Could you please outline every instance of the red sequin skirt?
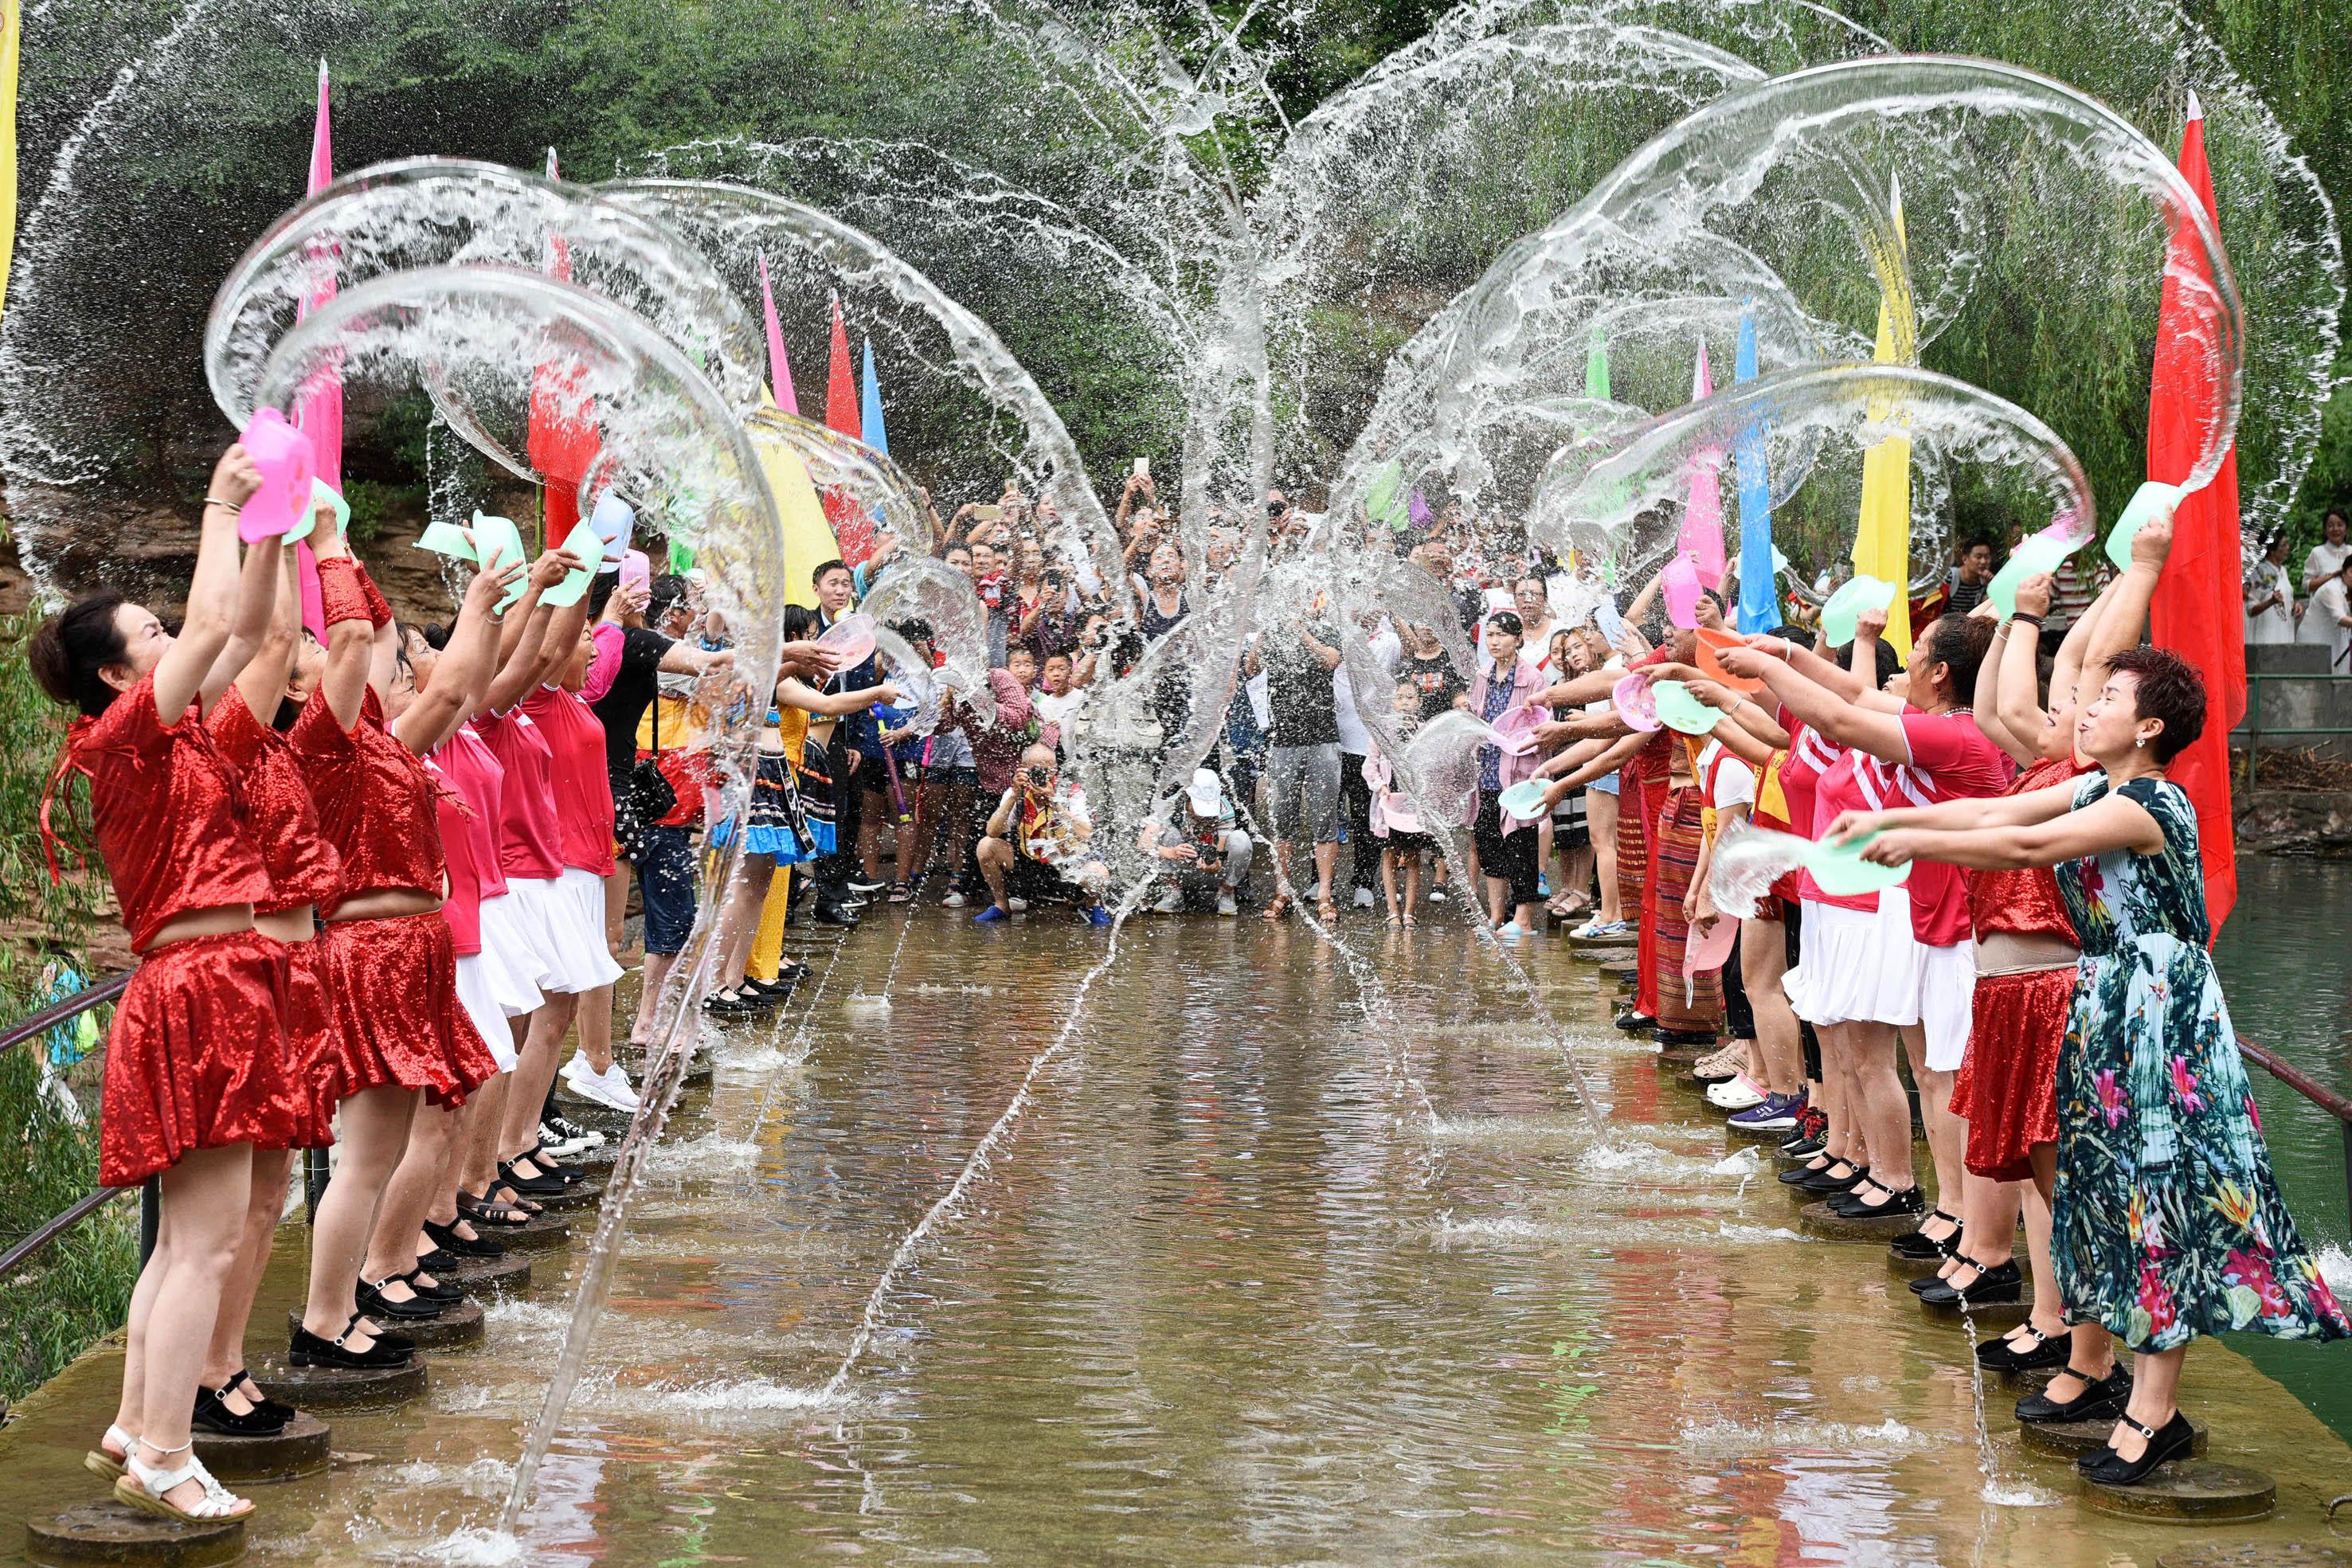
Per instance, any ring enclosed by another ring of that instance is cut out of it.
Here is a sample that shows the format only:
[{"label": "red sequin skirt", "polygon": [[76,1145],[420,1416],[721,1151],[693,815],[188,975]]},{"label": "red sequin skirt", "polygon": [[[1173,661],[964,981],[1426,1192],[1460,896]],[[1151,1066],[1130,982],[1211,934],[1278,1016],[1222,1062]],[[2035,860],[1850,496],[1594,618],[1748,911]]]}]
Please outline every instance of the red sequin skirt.
[{"label": "red sequin skirt", "polygon": [[2033,1144],[2055,1144],[2059,1134],[2054,1103],[2057,1066],[2077,984],[2078,969],[2069,967],[1982,977],[1975,982],[1969,1047],[1954,1081],[1952,1109],[1968,1121],[1965,1167],[1972,1174],[2000,1181],[2027,1180],[2032,1175],[2028,1151]]},{"label": "red sequin skirt", "polygon": [[389,1084],[425,1091],[432,1103],[455,1106],[498,1072],[498,1064],[457,999],[454,941],[446,919],[437,911],[410,915],[330,922],[318,938],[334,1022],[327,1045],[338,1100],[364,1090]]},{"label": "red sequin skirt", "polygon": [[109,1032],[102,1095],[100,1182],[109,1187],[131,1187],[175,1165],[191,1151],[245,1144],[273,1149],[291,1148],[297,1123],[281,1021],[287,1001],[282,943],[251,930],[187,939],[152,950],[142,959],[119,1004]]},{"label": "red sequin skirt", "polygon": [[285,944],[288,1006],[284,1025],[288,1050],[289,1079],[296,1125],[292,1147],[308,1149],[330,1147],[334,1142],[333,1121],[339,1080],[332,1046],[334,1019],[322,940],[316,938],[304,942]]}]

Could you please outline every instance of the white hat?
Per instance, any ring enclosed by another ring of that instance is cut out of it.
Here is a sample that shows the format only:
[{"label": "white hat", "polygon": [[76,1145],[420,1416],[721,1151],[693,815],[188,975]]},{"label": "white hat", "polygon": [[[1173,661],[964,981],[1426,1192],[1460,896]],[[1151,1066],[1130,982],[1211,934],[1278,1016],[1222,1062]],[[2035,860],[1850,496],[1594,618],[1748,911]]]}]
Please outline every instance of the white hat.
[{"label": "white hat", "polygon": [[1204,817],[1221,816],[1224,808],[1219,776],[1213,769],[1203,768],[1197,769],[1185,794],[1192,813]]}]

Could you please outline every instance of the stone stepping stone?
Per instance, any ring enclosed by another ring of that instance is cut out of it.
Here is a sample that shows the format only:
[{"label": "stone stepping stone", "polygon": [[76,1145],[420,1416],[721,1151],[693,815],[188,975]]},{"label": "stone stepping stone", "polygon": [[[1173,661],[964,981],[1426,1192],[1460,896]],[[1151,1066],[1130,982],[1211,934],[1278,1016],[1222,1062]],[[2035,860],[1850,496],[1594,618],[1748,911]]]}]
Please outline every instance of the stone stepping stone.
[{"label": "stone stepping stone", "polygon": [[2158,1554],[2157,1568],[2352,1568],[2352,1546],[2288,1542],[2207,1543]]},{"label": "stone stepping stone", "polygon": [[325,1423],[306,1413],[299,1413],[278,1434],[265,1436],[227,1436],[199,1431],[194,1434],[197,1455],[218,1479],[228,1484],[257,1484],[288,1480],[325,1471],[331,1461],[330,1428]]},{"label": "stone stepping stone", "polygon": [[415,1356],[401,1366],[383,1368],[297,1367],[287,1365],[281,1355],[265,1359],[255,1370],[256,1378],[265,1389],[306,1411],[334,1411],[395,1407],[423,1396],[428,1385],[426,1362]]},{"label": "stone stepping stone", "polygon": [[618,1137],[608,1135],[605,1144],[583,1150],[564,1158],[562,1162],[566,1166],[593,1176],[601,1176],[611,1169],[616,1162],[620,1141]]},{"label": "stone stepping stone", "polygon": [[567,1246],[572,1239],[571,1224],[562,1215],[551,1211],[535,1216],[521,1227],[499,1227],[493,1234],[511,1253],[515,1251],[537,1252]]},{"label": "stone stepping stone", "polygon": [[[2019,1423],[2021,1443],[2028,1450],[2070,1460],[2106,1446],[2116,1424],[2113,1420],[2089,1420],[2044,1424]],[[2209,1431],[2205,1425],[2192,1417],[2192,1457],[2202,1457],[2208,1451]]]},{"label": "stone stepping stone", "polygon": [[[687,1088],[707,1088],[712,1084],[715,1075],[715,1057],[709,1051],[698,1051],[688,1060],[682,1083]],[[616,1051],[616,1058],[641,1088],[649,1057],[646,1052]]]},{"label": "stone stepping stone", "polygon": [[246,1552],[245,1520],[187,1522],[167,1520],[130,1508],[111,1499],[26,1519],[25,1527],[27,1556],[37,1563],[64,1565],[107,1564],[135,1568],[197,1568],[236,1562]]},{"label": "stone stepping stone", "polygon": [[1849,1218],[1832,1213],[1823,1200],[1806,1203],[1800,1212],[1800,1229],[1805,1234],[1823,1240],[1885,1245],[1893,1237],[1915,1228],[1917,1216],[1895,1215],[1861,1218]]},{"label": "stone stepping stone", "polygon": [[510,1252],[500,1258],[466,1259],[453,1275],[454,1281],[464,1285],[474,1295],[514,1295],[527,1290],[531,1283],[532,1267],[529,1258]]},{"label": "stone stepping stone", "polygon": [[1890,1244],[1886,1258],[1886,1267],[1890,1274],[1907,1281],[1924,1278],[1937,1272],[1942,1263],[1941,1256],[1932,1256],[1923,1259],[1907,1258],[1895,1251]]},{"label": "stone stepping stone", "polygon": [[535,1199],[548,1213],[570,1213],[586,1210],[592,1211],[600,1206],[604,1189],[603,1181],[584,1179],[572,1185],[561,1194]]},{"label": "stone stepping stone", "polygon": [[2166,1464],[2137,1487],[2113,1487],[2081,1481],[2083,1500],[2095,1511],[2152,1522],[2204,1523],[2250,1521],[2272,1513],[2276,1502],[2275,1482],[2268,1475],[2248,1468],[2194,1458]]},{"label": "stone stepping stone", "polygon": [[1937,1321],[1957,1324],[1965,1321],[1973,1322],[1979,1329],[1992,1332],[2004,1332],[2030,1319],[2034,1298],[2029,1286],[2022,1293],[2020,1301],[2012,1302],[1979,1303],[1969,1310],[1965,1319],[1959,1305],[1939,1306],[1921,1301],[1920,1305],[1926,1315]]},{"label": "stone stepping stone", "polygon": [[[434,1319],[412,1321],[394,1319],[376,1320],[389,1331],[415,1341],[420,1350],[453,1350],[480,1343],[484,1336],[484,1313],[478,1302],[469,1299],[461,1301]],[[289,1311],[289,1326],[299,1326],[299,1311]]]},{"label": "stone stepping stone", "polygon": [[614,1145],[628,1130],[634,1119],[632,1113],[621,1112],[577,1095],[559,1078],[553,1093],[554,1102],[563,1116],[581,1126],[604,1134],[608,1145]]}]

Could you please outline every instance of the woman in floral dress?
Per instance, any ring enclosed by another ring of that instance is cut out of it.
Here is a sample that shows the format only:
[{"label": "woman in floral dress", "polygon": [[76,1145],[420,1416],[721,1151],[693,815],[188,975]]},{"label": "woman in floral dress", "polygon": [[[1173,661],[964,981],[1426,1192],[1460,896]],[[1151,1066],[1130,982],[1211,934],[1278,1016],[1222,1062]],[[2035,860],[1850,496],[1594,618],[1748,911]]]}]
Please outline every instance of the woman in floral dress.
[{"label": "woman in floral dress", "polygon": [[2059,1164],[2053,1206],[2053,1262],[2069,1311],[2103,1325],[2137,1353],[2137,1378],[2118,1368],[2064,1404],[2067,1418],[2120,1414],[2108,1448],[2084,1458],[2084,1474],[2106,1484],[2135,1484],[2190,1448],[2191,1429],[2174,1401],[2188,1342],[2197,1334],[2242,1330],[2294,1339],[2334,1339],[2352,1332],[2280,1197],[2223,998],[2211,965],[2194,810],[2163,769],[2204,727],[2205,693],[2196,671],[2168,651],[2135,647],[2114,657],[2102,690],[2077,719],[2077,747],[2100,770],[2030,794],[1937,807],[1932,825],[1915,825],[1926,813],[1855,814],[1832,830],[1841,839],[1882,829],[1864,857],[1890,865],[1925,857],[1986,870],[2052,865],[2083,946],[2080,977],[2058,1069]]}]

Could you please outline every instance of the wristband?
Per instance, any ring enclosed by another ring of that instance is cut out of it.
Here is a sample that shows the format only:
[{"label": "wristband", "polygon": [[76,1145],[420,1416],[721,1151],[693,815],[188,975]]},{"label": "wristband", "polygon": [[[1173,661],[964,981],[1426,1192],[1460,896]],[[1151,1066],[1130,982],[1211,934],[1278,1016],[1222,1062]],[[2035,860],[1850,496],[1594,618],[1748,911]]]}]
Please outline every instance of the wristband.
[{"label": "wristband", "polygon": [[216,497],[207,496],[204,504],[207,507],[219,507],[233,516],[241,514],[241,505]]},{"label": "wristband", "polygon": [[2023,622],[2041,629],[2044,623],[2043,616],[2019,611],[2011,617],[2015,621]]},{"label": "wristband", "polygon": [[381,629],[391,624],[394,618],[388,603],[373,582],[364,565],[354,557],[351,561],[360,591],[363,597],[366,615],[373,627]]},{"label": "wristband", "polygon": [[317,560],[322,618],[331,628],[340,622],[371,621],[366,597],[360,585],[354,564],[348,557],[339,556]]}]

